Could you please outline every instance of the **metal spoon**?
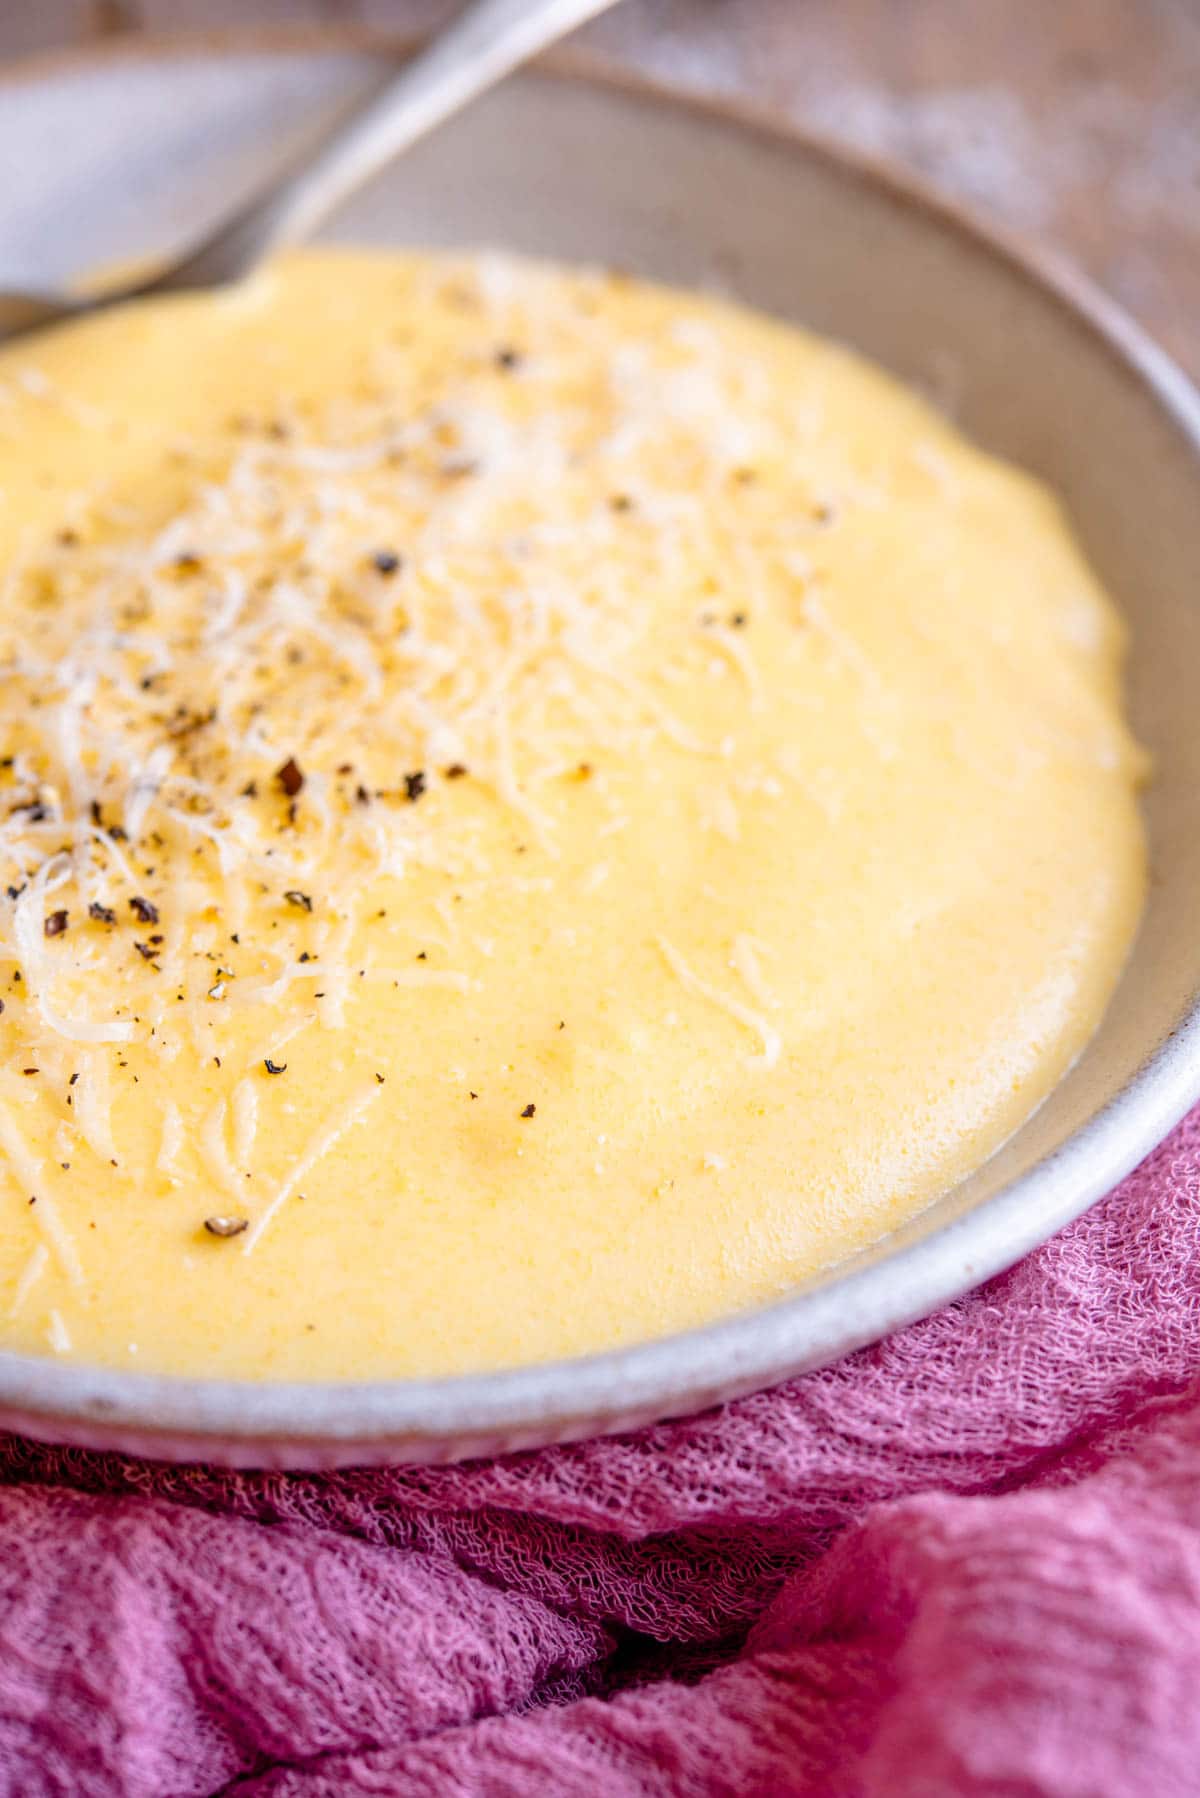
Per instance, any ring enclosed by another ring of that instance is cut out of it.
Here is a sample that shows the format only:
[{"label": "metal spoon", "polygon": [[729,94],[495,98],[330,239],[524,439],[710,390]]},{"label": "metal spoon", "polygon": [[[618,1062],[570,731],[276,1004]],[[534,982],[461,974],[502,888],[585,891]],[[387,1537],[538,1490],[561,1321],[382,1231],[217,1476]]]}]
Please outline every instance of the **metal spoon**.
[{"label": "metal spoon", "polygon": [[272,251],[307,237],[348,197],[402,151],[534,55],[612,5],[616,0],[474,0],[428,47],[306,156],[301,164],[216,229],[206,240],[152,276],[92,296],[22,291],[0,292],[0,340],[152,293],[206,288],[238,279]]}]

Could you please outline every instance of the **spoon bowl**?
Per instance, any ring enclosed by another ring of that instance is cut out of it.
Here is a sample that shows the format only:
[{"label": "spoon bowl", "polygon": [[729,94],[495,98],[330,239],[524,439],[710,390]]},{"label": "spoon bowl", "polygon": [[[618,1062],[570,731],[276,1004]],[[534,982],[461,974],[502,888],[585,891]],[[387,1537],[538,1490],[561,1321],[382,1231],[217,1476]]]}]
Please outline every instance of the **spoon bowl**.
[{"label": "spoon bowl", "polygon": [[152,277],[114,284],[93,296],[0,290],[0,342],[90,312],[155,293],[201,289],[234,281],[249,273],[269,252],[309,236],[345,200],[404,150],[533,56],[613,5],[617,0],[472,0],[443,32],[324,135],[289,169],[183,254],[160,265]]}]

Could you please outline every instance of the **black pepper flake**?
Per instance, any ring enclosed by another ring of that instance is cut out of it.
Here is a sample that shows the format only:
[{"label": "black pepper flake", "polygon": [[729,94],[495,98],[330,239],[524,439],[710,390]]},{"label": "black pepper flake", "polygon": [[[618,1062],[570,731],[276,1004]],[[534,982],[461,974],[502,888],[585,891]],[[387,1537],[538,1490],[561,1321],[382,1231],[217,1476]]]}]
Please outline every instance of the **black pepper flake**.
[{"label": "black pepper flake", "polygon": [[258,793],[257,782],[251,778],[241,791],[241,796],[252,798],[256,798]]},{"label": "black pepper flake", "polygon": [[310,952],[306,950],[300,954],[298,959],[300,963],[306,963],[312,960],[313,958]]},{"label": "black pepper flake", "polygon": [[248,1219],[241,1217],[221,1215],[207,1217],[204,1221],[203,1228],[209,1234],[218,1238],[231,1238],[241,1234],[248,1228]]},{"label": "black pepper flake", "polygon": [[469,1098],[473,1100],[478,1099],[478,1093],[474,1091],[469,1091]]},{"label": "black pepper flake", "polygon": [[747,614],[739,611],[732,614],[730,621],[732,627],[740,629],[745,627],[748,621]]},{"label": "black pepper flake", "polygon": [[626,514],[633,510],[634,502],[630,495],[623,493],[618,493],[610,497],[609,504],[612,511],[619,514]]},{"label": "black pepper flake", "polygon": [[385,1083],[385,1076],[381,1073],[377,1071],[375,1074],[376,1082],[381,1085]]},{"label": "black pepper flake", "polygon": [[264,1057],[264,1066],[267,1073],[271,1075],[278,1075],[283,1073],[286,1069],[287,1064],[276,1064],[268,1057]]},{"label": "black pepper flake", "polygon": [[423,950],[417,953],[416,958],[419,961],[427,961],[427,953]]},{"label": "black pepper flake", "polygon": [[130,907],[138,921],[145,923],[159,923],[159,913],[157,908],[152,902],[141,896],[134,896],[130,901]]},{"label": "black pepper flake", "polygon": [[40,1070],[36,1067],[26,1067],[21,1070],[24,1076],[33,1076],[38,1074]]},{"label": "black pepper flake", "polygon": [[313,909],[313,902],[311,896],[297,889],[290,889],[284,892],[284,897],[288,904],[310,913]]},{"label": "black pepper flake", "polygon": [[505,372],[512,372],[520,366],[523,359],[520,353],[510,346],[505,346],[496,351],[495,362],[497,367]]},{"label": "black pepper flake", "polygon": [[46,937],[51,938],[59,936],[67,930],[69,921],[69,912],[65,909],[59,909],[47,915],[44,920],[44,933]]},{"label": "black pepper flake", "polygon": [[199,572],[203,564],[200,556],[194,552],[184,551],[174,557],[173,565],[176,571],[182,574],[187,574]]},{"label": "black pepper flake", "polygon": [[383,549],[375,552],[371,558],[372,564],[378,573],[385,577],[390,577],[399,571],[402,566],[402,558],[392,550]]},{"label": "black pepper flake", "polygon": [[71,1073],[68,1082],[68,1086],[74,1086],[80,1077],[78,1071]]},{"label": "black pepper flake", "polygon": [[527,1119],[535,1116],[536,1107],[534,1103],[530,1102],[523,1109],[520,1114],[522,1119]]},{"label": "black pepper flake", "polygon": [[89,918],[97,922],[112,926],[117,923],[117,915],[114,909],[98,902],[94,901],[89,904],[88,911]]},{"label": "black pepper flake", "polygon": [[276,772],[275,778],[283,793],[290,799],[299,794],[304,785],[305,777],[294,757],[289,757]]},{"label": "black pepper flake", "polygon": [[142,958],[147,961],[153,961],[156,951],[150,944],[135,940],[134,947]]},{"label": "black pepper flake", "polygon": [[466,766],[460,763],[454,763],[445,768],[445,778],[452,781],[464,778],[468,775],[468,770]]},{"label": "black pepper flake", "polygon": [[370,802],[370,794],[364,785],[358,784],[356,788],[355,796],[356,802],[360,805],[367,806]]},{"label": "black pepper flake", "polygon": [[404,784],[406,796],[410,803],[414,803],[422,796],[426,789],[426,776],[424,771],[419,770],[404,774]]},{"label": "black pepper flake", "polygon": [[215,705],[204,713],[190,714],[185,706],[179,706],[173,719],[168,726],[167,734],[173,741],[181,741],[204,729],[216,720],[218,714]]}]

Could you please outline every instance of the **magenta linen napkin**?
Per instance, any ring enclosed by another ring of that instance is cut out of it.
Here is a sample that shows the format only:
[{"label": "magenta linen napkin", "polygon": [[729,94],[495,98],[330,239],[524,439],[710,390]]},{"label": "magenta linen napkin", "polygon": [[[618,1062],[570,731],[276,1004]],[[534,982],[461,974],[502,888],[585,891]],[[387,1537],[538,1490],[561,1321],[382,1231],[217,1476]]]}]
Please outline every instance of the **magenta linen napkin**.
[{"label": "magenta linen napkin", "polygon": [[353,1794],[580,1794],[582,1798],[788,1794],[877,1798],[1192,1796],[1200,1791],[1200,1122],[1197,1111],[1114,1195],[1015,1270],[929,1320],[832,1368],[701,1417],[617,1439],[444,1470],[243,1477],[0,1442],[0,1789],[16,1798],[177,1798],[221,1792],[263,1798],[353,1798]]}]

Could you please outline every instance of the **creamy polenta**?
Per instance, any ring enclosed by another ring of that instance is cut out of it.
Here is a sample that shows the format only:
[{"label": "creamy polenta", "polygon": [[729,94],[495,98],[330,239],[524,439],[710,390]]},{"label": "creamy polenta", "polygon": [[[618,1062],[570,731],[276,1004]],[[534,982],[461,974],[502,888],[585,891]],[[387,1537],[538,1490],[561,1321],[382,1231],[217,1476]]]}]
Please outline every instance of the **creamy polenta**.
[{"label": "creamy polenta", "polygon": [[1135,931],[1145,883],[1138,752],[1121,717],[1122,627],[1046,491],[971,447],[926,405],[844,350],[718,301],[511,259],[318,251],[287,258],[237,291],[130,305],[0,354],[0,1204],[0,1342],[11,1348],[169,1372],[261,1378],[435,1374],[512,1365],[635,1342],[767,1300],[896,1227],[981,1162],[1043,1098],[1096,1027]]}]

